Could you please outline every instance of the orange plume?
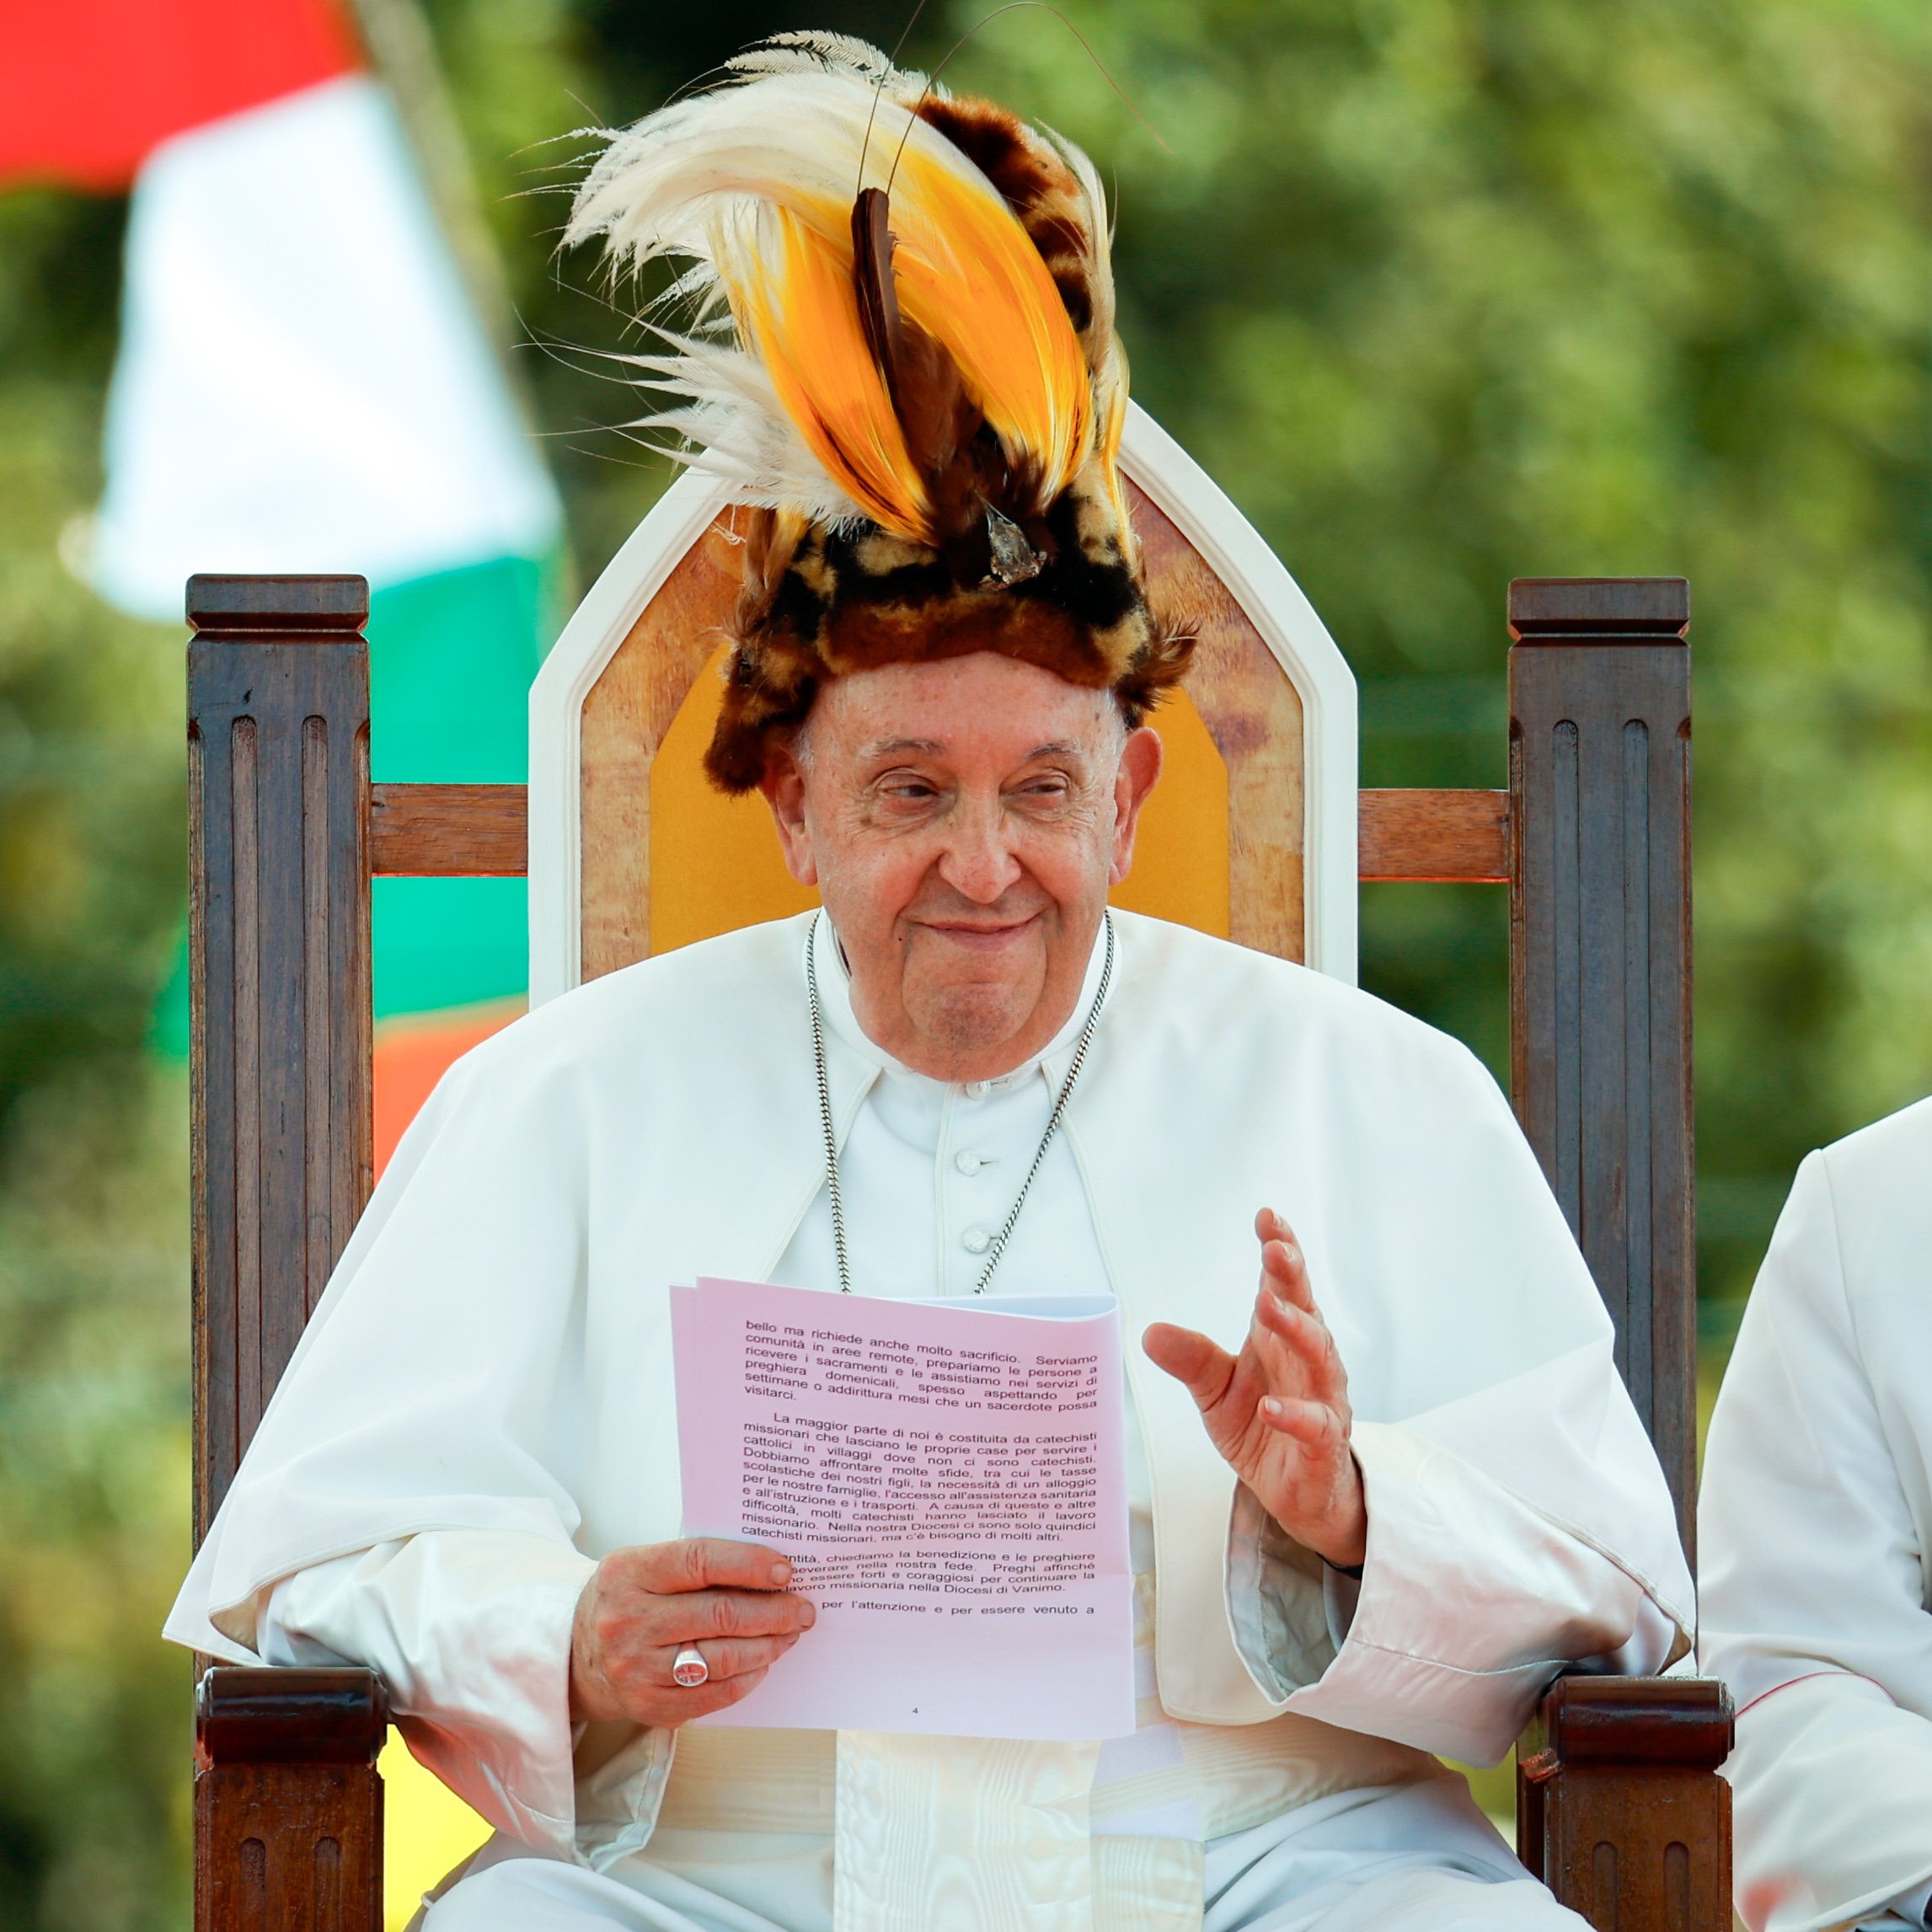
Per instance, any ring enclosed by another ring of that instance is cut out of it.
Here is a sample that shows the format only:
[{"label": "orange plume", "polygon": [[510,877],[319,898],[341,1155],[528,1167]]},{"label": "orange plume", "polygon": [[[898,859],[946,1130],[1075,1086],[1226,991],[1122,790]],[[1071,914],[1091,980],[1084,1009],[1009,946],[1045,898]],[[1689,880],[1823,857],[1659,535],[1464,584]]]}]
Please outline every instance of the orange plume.
[{"label": "orange plume", "polygon": [[[850,238],[828,237],[788,209],[766,206],[741,222],[730,239],[720,234],[714,254],[741,334],[764,365],[783,409],[829,474],[861,510],[884,528],[916,543],[931,542],[931,508],[925,486],[912,461],[883,377],[867,345],[854,292]],[[759,229],[777,245],[760,240]]]}]

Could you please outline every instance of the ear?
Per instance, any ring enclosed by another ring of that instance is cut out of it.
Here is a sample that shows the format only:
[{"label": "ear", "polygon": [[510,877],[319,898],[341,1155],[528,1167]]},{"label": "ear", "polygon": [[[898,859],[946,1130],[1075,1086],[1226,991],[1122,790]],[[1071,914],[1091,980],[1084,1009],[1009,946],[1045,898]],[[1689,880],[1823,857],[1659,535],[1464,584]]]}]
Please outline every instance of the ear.
[{"label": "ear", "polygon": [[1115,782],[1115,821],[1110,880],[1114,885],[1121,882],[1130,873],[1140,811],[1160,777],[1164,756],[1162,741],[1153,730],[1144,725],[1129,733],[1123,746]]},{"label": "ear", "polygon": [[807,887],[818,883],[816,857],[805,808],[806,775],[789,747],[774,745],[769,751],[760,789],[771,811],[787,870],[796,882]]}]

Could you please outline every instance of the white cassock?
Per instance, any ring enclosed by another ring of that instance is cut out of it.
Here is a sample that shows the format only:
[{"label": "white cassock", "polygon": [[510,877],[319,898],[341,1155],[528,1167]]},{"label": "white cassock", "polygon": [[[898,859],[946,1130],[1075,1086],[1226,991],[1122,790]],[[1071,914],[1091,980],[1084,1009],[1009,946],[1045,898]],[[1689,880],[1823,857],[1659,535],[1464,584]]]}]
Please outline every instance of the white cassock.
[{"label": "white cassock", "polygon": [[[704,1275],[837,1286],[803,971],[812,916],[747,930],[618,972],[539,1009],[452,1068],[397,1153],[274,1399],[168,1624],[175,1640],[247,1663],[355,1660],[380,1672],[410,1747],[500,1833],[427,1916],[430,1932],[1182,1932],[1182,1929],[1571,1926],[1430,1754],[1497,1760],[1562,1662],[1647,1672],[1685,1648],[1692,1595],[1662,1476],[1613,1365],[1611,1325],[1540,1173],[1494,1082],[1453,1041],[1337,982],[1176,927],[1116,912],[1116,972],[1085,1069],[999,1269],[1001,1292],[1115,1292],[1127,1335],[1169,1319],[1239,1341],[1259,1275],[1252,1215],[1272,1204],[1293,1224],[1350,1378],[1371,1528],[1360,1588],[1283,1537],[1214,1453],[1187,1393],[1128,1347],[1141,1702],[1136,1733],[1089,1746],[746,1730],[571,1727],[566,1699],[571,1612],[598,1556],[681,1530],[666,1286]],[[820,923],[819,972],[853,1266],[861,1292],[966,1296],[1035,1153],[1098,977],[1042,1057],[1000,1080],[947,1087],[893,1063],[857,1027],[830,928]],[[810,1634],[775,1668],[810,1669]]]},{"label": "white cassock", "polygon": [[1734,1789],[1736,1884],[1740,1912],[1753,1932],[1803,1932],[1895,1909],[1922,1925],[1932,1884],[1932,1629],[1927,1566],[1932,1526],[1932,1103],[1928,1100],[1808,1157],[1800,1169],[1747,1309],[1713,1418],[1700,1495],[1704,1668],[1728,1680],[1739,1707],[1736,1750],[1726,1770]]}]

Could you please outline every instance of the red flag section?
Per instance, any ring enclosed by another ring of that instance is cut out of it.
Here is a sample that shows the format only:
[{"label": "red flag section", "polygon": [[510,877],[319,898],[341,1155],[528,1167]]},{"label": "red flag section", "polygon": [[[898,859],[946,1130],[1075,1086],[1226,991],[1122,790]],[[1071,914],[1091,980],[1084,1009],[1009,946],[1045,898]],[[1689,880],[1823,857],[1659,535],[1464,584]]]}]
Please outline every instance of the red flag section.
[{"label": "red flag section", "polygon": [[152,148],[172,135],[296,91],[361,66],[353,41],[330,0],[0,0],[0,181],[36,179],[103,190],[126,186]]}]

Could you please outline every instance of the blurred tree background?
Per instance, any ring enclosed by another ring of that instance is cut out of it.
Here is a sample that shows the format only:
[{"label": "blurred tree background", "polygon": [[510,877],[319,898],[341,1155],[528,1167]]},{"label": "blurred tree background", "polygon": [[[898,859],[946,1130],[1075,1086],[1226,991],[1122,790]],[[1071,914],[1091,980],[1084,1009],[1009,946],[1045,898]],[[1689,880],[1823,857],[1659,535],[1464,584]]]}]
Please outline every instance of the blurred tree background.
[{"label": "blurred tree background", "polygon": [[[1048,11],[1003,12],[946,68],[1083,142],[1117,186],[1122,317],[1140,396],[1255,519],[1323,613],[1362,681],[1364,784],[1505,784],[1503,586],[1517,574],[1684,573],[1695,594],[1700,1226],[1707,1341],[1718,1356],[1801,1153],[1932,1088],[1932,16],[1908,0],[1071,0],[1068,10],[1151,132]],[[128,1932],[186,1924],[186,1665],[154,1637],[186,1554],[185,1078],[147,1046],[149,1014],[178,944],[183,865],[181,634],[113,616],[62,568],[62,533],[94,502],[124,208],[110,198],[16,190],[0,202],[0,1932]],[[611,431],[631,407],[597,354],[635,343],[589,263],[554,254],[581,125],[632,119],[755,37],[804,24],[896,39],[907,8],[859,0],[793,7],[744,0],[431,0],[426,12],[527,342],[517,360],[568,503],[578,581],[588,582],[664,484],[665,467]],[[1501,892],[1383,886],[1364,903],[1364,979],[1506,1063]],[[928,9],[906,56],[929,65],[988,8]]]}]

